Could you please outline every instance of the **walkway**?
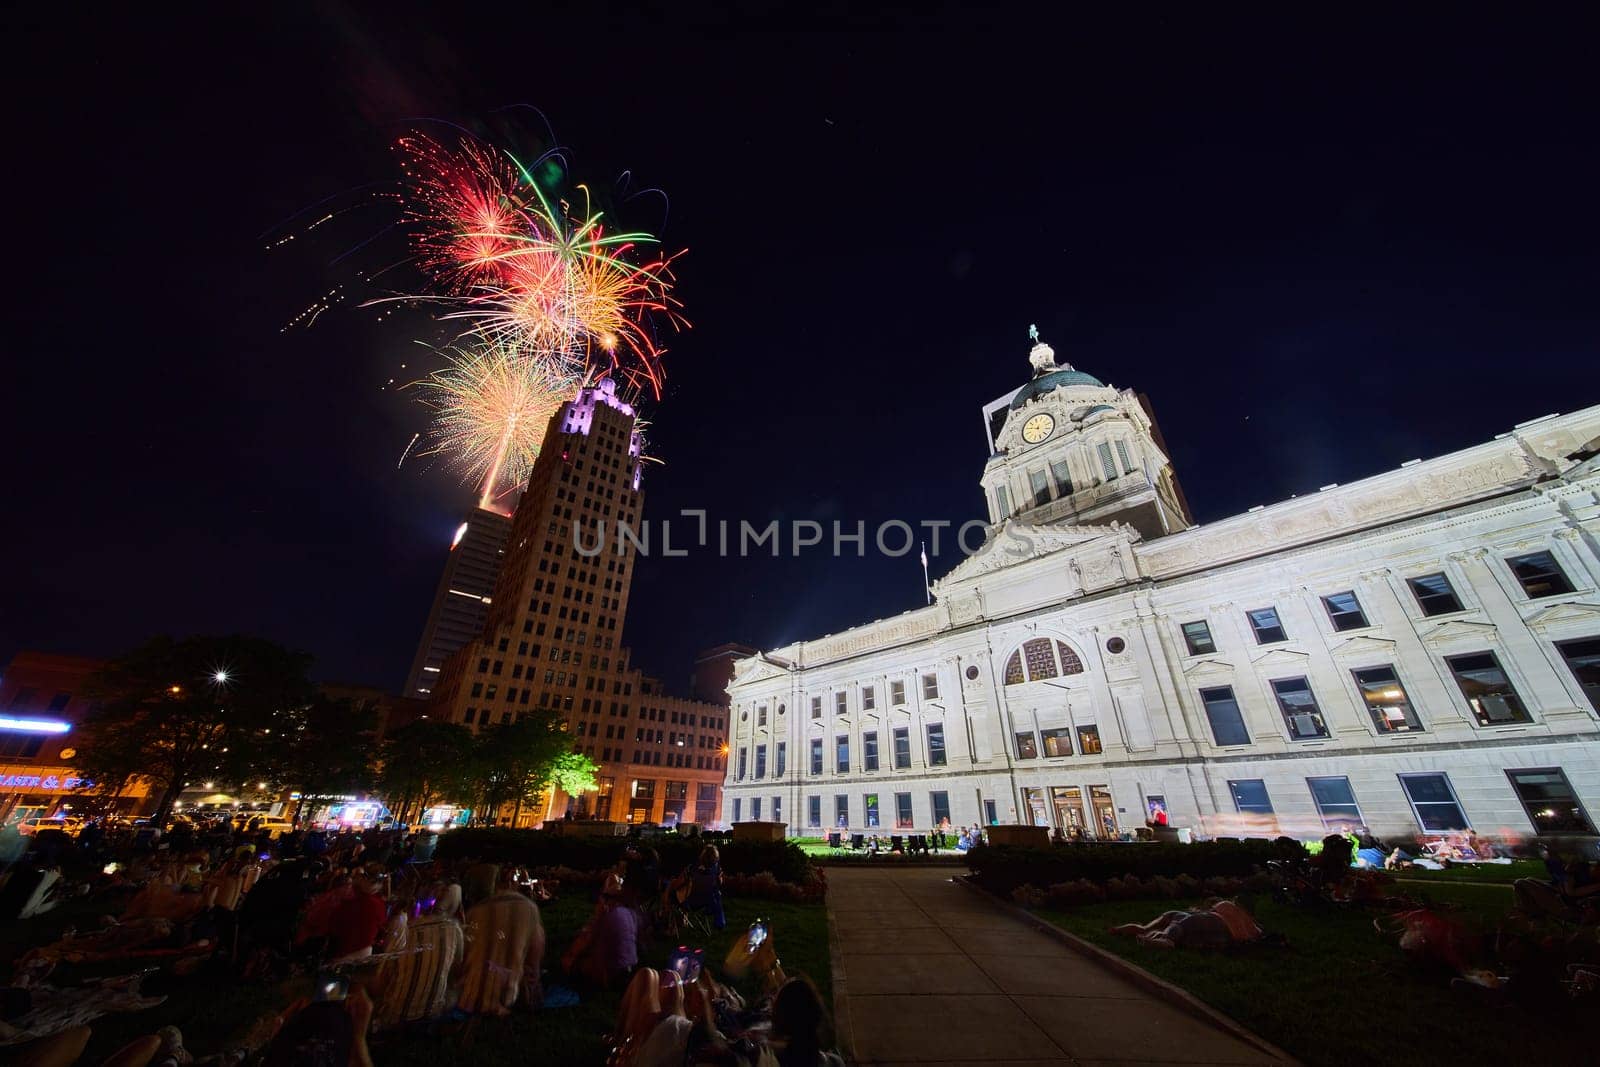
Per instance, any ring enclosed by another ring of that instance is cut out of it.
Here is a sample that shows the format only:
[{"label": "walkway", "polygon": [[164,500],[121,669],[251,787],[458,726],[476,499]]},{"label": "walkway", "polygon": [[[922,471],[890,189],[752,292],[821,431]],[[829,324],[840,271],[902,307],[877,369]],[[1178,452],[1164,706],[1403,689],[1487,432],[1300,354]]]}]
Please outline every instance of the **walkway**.
[{"label": "walkway", "polygon": [[828,906],[841,1039],[860,1064],[912,1063],[1117,1064],[1148,1063],[1260,1064],[1274,1062],[1260,1050],[1139,988],[951,880],[961,869],[948,867],[860,868],[837,866],[828,869]]}]

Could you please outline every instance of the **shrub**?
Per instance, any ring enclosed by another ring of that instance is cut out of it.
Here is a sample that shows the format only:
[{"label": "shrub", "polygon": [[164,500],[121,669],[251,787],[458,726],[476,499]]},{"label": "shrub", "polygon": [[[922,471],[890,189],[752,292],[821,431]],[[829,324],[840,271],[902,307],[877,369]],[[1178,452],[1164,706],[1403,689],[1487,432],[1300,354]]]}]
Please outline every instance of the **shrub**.
[{"label": "shrub", "polygon": [[[966,859],[976,881],[990,891],[1008,897],[1022,884],[1050,886],[1082,880],[1102,885],[1111,900],[1157,892],[1156,883],[1145,884],[1144,879],[1168,879],[1176,897],[1216,892],[1211,886],[1225,883],[1237,887],[1241,880],[1264,869],[1268,861],[1303,859],[1304,852],[1299,843],[1282,837],[1274,841],[1225,839],[1192,844],[1147,843],[1141,844],[1104,843],[1032,848],[982,845],[970,850]],[[1229,878],[1228,883],[1210,881]]]},{"label": "shrub", "polygon": [[[467,860],[515,865],[541,869],[561,867],[580,872],[599,872],[617,865],[627,845],[634,843],[654,848],[660,856],[662,874],[669,877],[695,862],[707,840],[688,835],[666,834],[644,839],[574,837],[542,830],[495,827],[463,827],[442,835],[435,856],[442,861]],[[741,842],[722,840],[717,843],[725,875],[754,875],[768,872],[777,882],[805,887],[815,881],[815,868],[802,849],[790,842]]]}]

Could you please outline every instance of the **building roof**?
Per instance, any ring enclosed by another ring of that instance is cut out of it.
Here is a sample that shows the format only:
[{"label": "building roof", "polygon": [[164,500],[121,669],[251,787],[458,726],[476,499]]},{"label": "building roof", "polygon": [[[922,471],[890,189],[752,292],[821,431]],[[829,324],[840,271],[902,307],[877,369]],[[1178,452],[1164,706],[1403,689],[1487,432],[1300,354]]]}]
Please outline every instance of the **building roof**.
[{"label": "building roof", "polygon": [[1086,386],[1103,388],[1105,384],[1091,375],[1071,368],[1064,368],[1037,377],[1022,387],[1012,399],[1010,405],[1012,410],[1018,409],[1039,396],[1064,386]]}]

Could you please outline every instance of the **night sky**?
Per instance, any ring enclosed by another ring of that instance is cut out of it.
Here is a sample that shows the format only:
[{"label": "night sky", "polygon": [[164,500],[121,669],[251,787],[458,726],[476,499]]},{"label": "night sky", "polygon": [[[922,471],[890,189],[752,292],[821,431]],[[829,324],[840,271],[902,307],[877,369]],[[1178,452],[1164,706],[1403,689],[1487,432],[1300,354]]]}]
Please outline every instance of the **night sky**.
[{"label": "night sky", "polygon": [[[136,21],[45,22],[50,4],[11,12],[7,37],[7,270],[0,663],[22,648],[106,656],[158,633],[253,631],[315,653],[319,677],[400,688],[453,531],[474,495],[443,468],[397,461],[423,412],[386,382],[415,372],[419,322],[341,305],[308,330],[280,329],[361,259],[332,263],[362,226],[269,253],[261,235],[306,205],[396,176],[390,142],[419,117],[477,125],[525,103],[546,114],[580,179],[615,190],[620,171],[670,194],[663,236],[683,248],[678,289],[695,328],[670,342],[668,394],[654,406],[646,517],[702,506],[716,519],[964,520],[981,515],[982,405],[1026,380],[1029,323],[1068,361],[1108,382],[1149,393],[1196,517],[1204,522],[1485,440],[1525,419],[1600,402],[1600,99],[1590,26],[1529,13],[1481,24],[1442,10],[1433,21],[1356,20],[1327,9],[1306,23],[1152,17],[1118,23],[940,19],[805,32],[768,10],[757,29],[548,14],[518,22],[513,5],[455,23],[378,4],[235,23],[138,11]],[[625,636],[638,662],[680,688],[695,649],[734,639],[767,647],[905,611],[923,601],[917,558],[836,560],[815,549],[797,559],[652,558],[639,567]],[[663,228],[659,199],[623,201],[622,222]],[[932,562],[935,578],[959,559],[949,546]]]}]

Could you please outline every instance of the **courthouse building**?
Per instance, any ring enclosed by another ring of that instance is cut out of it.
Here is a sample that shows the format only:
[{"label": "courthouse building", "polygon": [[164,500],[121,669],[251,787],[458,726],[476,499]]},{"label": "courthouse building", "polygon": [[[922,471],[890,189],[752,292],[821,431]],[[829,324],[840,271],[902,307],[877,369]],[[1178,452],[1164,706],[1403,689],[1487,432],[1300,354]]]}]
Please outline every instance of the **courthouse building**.
[{"label": "courthouse building", "polygon": [[730,688],[733,722],[724,819],[787,821],[791,832],[928,830],[941,823],[1030,823],[1114,838],[1142,825],[1156,807],[1198,834],[1285,831],[1307,837],[1356,823],[1384,836],[1466,829],[1498,836],[1592,829],[1600,798],[1600,459],[1600,407],[1532,420],[1475,447],[1202,525],[1193,524],[1147,404],[1057,360],[1048,345],[1034,346],[1032,380],[984,409],[992,449],[981,475],[991,523],[985,545],[933,586],[934,604],[873,624],[740,659]]}]

